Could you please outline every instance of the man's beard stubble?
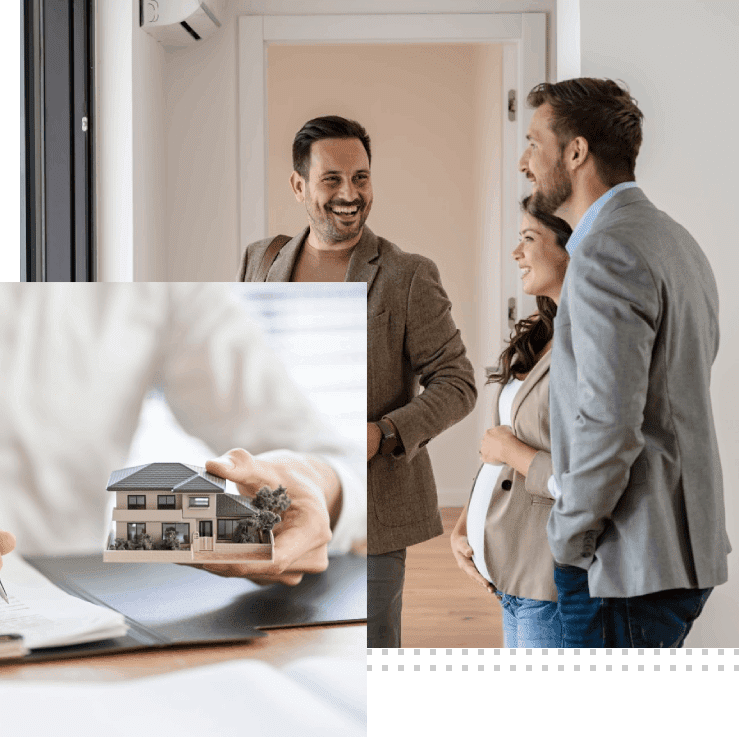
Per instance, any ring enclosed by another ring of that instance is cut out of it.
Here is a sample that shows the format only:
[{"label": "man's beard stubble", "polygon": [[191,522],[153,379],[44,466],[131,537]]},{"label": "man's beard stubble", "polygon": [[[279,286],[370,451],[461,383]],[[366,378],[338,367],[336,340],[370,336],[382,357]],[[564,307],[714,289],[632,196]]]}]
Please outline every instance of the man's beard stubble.
[{"label": "man's beard stubble", "polygon": [[[311,225],[320,235],[323,241],[338,244],[351,240],[361,233],[368,216],[367,202],[360,196],[353,202],[349,203],[332,201],[319,211],[312,198],[307,197],[305,201],[307,214]],[[330,215],[326,210],[330,207],[348,207],[359,206],[357,225],[353,229],[340,231],[335,227]]]},{"label": "man's beard stubble", "polygon": [[565,168],[561,158],[546,180],[540,182],[536,190],[532,195],[532,205],[543,212],[554,215],[564,202],[565,202],[572,196],[572,185]]}]

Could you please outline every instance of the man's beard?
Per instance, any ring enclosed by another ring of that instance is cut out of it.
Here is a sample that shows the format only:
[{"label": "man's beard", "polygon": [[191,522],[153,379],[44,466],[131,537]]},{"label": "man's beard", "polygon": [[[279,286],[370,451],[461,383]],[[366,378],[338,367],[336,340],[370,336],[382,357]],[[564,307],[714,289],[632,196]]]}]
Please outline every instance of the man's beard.
[{"label": "man's beard", "polygon": [[540,181],[535,191],[532,195],[531,205],[545,213],[554,214],[566,200],[572,196],[572,185],[561,158],[546,180]]},{"label": "man's beard", "polygon": [[[339,244],[351,240],[361,233],[368,216],[368,208],[366,200],[360,196],[352,202],[332,201],[319,210],[311,198],[306,198],[306,209],[311,226],[325,243]],[[327,212],[329,207],[353,207],[358,206],[357,221],[353,227],[337,229],[331,217],[339,217],[335,214]]]}]

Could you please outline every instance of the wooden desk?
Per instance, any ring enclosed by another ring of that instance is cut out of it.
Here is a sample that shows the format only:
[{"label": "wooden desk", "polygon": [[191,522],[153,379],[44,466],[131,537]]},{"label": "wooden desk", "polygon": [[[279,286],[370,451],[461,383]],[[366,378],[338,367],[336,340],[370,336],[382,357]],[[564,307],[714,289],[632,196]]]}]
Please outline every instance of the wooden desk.
[{"label": "wooden desk", "polygon": [[357,658],[365,658],[367,637],[365,624],[337,624],[339,625],[284,628],[266,631],[268,636],[243,644],[168,648],[102,656],[23,664],[0,664],[0,680],[49,680],[70,682],[91,681],[118,681],[162,674],[177,670],[243,658],[255,658],[278,666],[300,658],[311,656],[327,656]]}]

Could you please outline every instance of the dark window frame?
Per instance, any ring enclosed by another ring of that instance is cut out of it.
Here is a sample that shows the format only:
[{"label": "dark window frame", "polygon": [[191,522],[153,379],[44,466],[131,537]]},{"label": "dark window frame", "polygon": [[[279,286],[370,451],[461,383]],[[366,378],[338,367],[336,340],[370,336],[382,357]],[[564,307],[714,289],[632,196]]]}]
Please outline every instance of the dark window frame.
[{"label": "dark window frame", "polygon": [[128,510],[146,509],[146,495],[128,495]]},{"label": "dark window frame", "polygon": [[[209,508],[210,504],[210,498],[207,496],[188,496],[188,508],[193,508],[200,509]],[[204,499],[205,503],[203,504],[194,503],[195,501],[203,501]]]},{"label": "dark window frame", "polygon": [[[236,519],[217,519],[217,540],[232,541],[233,535],[240,520]],[[227,534],[221,530],[225,530],[228,523],[232,526],[230,533]]]},{"label": "dark window frame", "polygon": [[94,153],[94,0],[25,0],[21,5],[21,95],[21,281],[94,281],[96,270],[95,246]]},{"label": "dark window frame", "polygon": [[[176,509],[176,495],[157,495],[157,510],[172,510]],[[172,501],[161,501],[164,500],[171,500]]]},{"label": "dark window frame", "polygon": [[127,525],[127,539],[131,541],[135,541],[138,535],[146,534],[146,523],[138,522],[128,522]]},{"label": "dark window frame", "polygon": [[[190,544],[190,523],[166,523],[166,522],[162,524],[162,538],[164,538],[166,531],[170,528],[174,528],[178,539],[182,544]],[[187,528],[183,531],[177,528]]]}]

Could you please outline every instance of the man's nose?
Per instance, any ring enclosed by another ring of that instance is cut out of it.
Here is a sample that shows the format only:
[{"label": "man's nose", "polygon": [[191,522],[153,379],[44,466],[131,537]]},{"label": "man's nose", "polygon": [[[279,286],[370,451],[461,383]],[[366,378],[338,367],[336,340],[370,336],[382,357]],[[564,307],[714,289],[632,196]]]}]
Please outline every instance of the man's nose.
[{"label": "man's nose", "polygon": [[351,180],[345,180],[342,184],[340,189],[339,194],[346,202],[352,202],[357,199],[356,195],[357,191],[356,188]]},{"label": "man's nose", "polygon": [[519,171],[526,173],[528,169],[529,152],[527,148],[522,155],[519,161]]}]

